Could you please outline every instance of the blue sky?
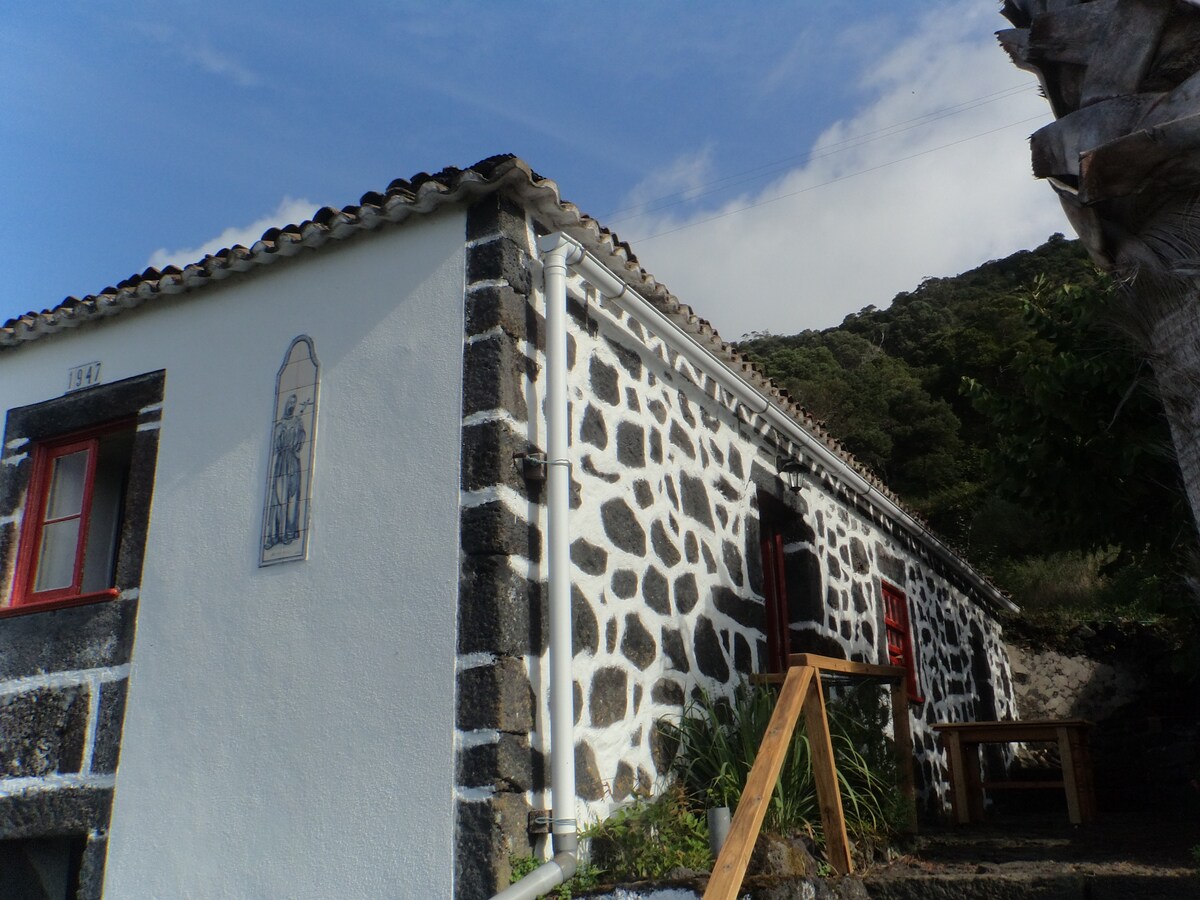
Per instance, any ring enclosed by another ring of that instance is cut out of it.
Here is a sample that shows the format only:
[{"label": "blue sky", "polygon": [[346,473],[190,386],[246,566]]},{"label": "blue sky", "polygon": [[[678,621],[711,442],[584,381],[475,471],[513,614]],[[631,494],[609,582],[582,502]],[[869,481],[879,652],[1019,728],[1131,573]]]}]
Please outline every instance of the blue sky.
[{"label": "blue sky", "polygon": [[992,0],[830,0],[826,2],[446,2],[246,3],[120,2],[30,4],[8,14],[0,35],[0,179],[0,236],[5,272],[0,319],[98,291],[151,264],[192,261],[216,243],[249,242],[269,226],[299,220],[321,205],[343,206],[397,178],[512,151],[559,184],[563,195],[631,242],[643,265],[731,340],[756,329],[783,333],[831,325],[870,302],[882,306],[926,276],[953,274],[1068,229],[1050,189],[1029,176],[1027,136],[1050,117],[1031,77],[1010,65],[991,34],[1006,25]]}]

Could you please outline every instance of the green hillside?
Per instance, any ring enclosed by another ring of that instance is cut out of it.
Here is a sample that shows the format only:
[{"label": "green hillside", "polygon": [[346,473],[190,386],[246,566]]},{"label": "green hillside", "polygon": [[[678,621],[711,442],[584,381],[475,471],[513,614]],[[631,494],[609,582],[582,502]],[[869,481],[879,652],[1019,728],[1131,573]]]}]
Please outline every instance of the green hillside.
[{"label": "green hillside", "polygon": [[1184,574],[1195,539],[1170,450],[1170,438],[1149,370],[1133,340],[1121,329],[1122,304],[1105,275],[1097,272],[1078,243],[1055,234],[1044,244],[953,277],[928,279],[882,308],[868,306],[835,328],[786,336],[757,334],[739,345],[940,533],[946,540],[995,577],[1032,614],[1154,617],[1178,608]]}]

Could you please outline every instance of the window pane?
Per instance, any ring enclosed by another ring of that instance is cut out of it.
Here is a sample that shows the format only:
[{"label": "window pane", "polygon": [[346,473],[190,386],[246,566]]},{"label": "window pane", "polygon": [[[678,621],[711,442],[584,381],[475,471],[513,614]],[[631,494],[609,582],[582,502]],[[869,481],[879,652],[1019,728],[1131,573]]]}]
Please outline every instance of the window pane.
[{"label": "window pane", "polygon": [[54,464],[47,506],[46,521],[77,515],[81,512],[85,486],[88,455],[88,450],[82,450],[56,458]]},{"label": "window pane", "polygon": [[89,593],[113,587],[115,564],[123,515],[123,503],[131,457],[134,432],[129,431],[103,436],[100,441],[94,479],[81,592]]},{"label": "window pane", "polygon": [[54,589],[69,587],[73,584],[79,526],[80,521],[77,517],[62,521],[45,524],[43,531],[34,591],[39,592]]}]

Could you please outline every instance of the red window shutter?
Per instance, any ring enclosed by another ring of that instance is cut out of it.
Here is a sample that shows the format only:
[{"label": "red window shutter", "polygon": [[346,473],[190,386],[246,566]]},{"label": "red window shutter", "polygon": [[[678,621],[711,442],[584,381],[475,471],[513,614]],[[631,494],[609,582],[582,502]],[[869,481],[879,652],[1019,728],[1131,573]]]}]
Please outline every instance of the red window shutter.
[{"label": "red window shutter", "polygon": [[903,592],[884,581],[882,588],[887,649],[890,665],[904,667],[907,672],[907,688],[910,699],[919,702],[924,702],[917,675],[917,662],[914,650],[908,614],[907,600]]},{"label": "red window shutter", "polygon": [[[112,469],[113,456],[101,447],[115,447],[109,440],[130,439],[133,423],[121,422],[36,446],[33,451],[31,474],[21,529],[11,608],[68,605],[117,595],[111,581],[99,581],[111,575],[111,560],[104,564],[105,541],[99,540],[89,567],[89,537],[95,537],[94,502],[102,457],[110,461],[102,466]],[[111,471],[104,475],[108,507],[96,521],[114,531],[119,521],[119,496],[112,493],[121,486]],[[128,461],[117,461],[127,473]]]}]

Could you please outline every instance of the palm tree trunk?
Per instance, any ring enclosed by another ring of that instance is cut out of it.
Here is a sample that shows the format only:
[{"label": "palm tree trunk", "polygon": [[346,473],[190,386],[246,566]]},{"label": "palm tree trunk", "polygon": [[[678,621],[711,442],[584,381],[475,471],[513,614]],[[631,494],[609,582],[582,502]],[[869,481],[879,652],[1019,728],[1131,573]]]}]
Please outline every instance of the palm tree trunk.
[{"label": "palm tree trunk", "polygon": [[1200,290],[1196,290],[1183,302],[1174,304],[1152,323],[1150,336],[1151,360],[1171,432],[1178,462],[1194,519],[1200,526]]}]

